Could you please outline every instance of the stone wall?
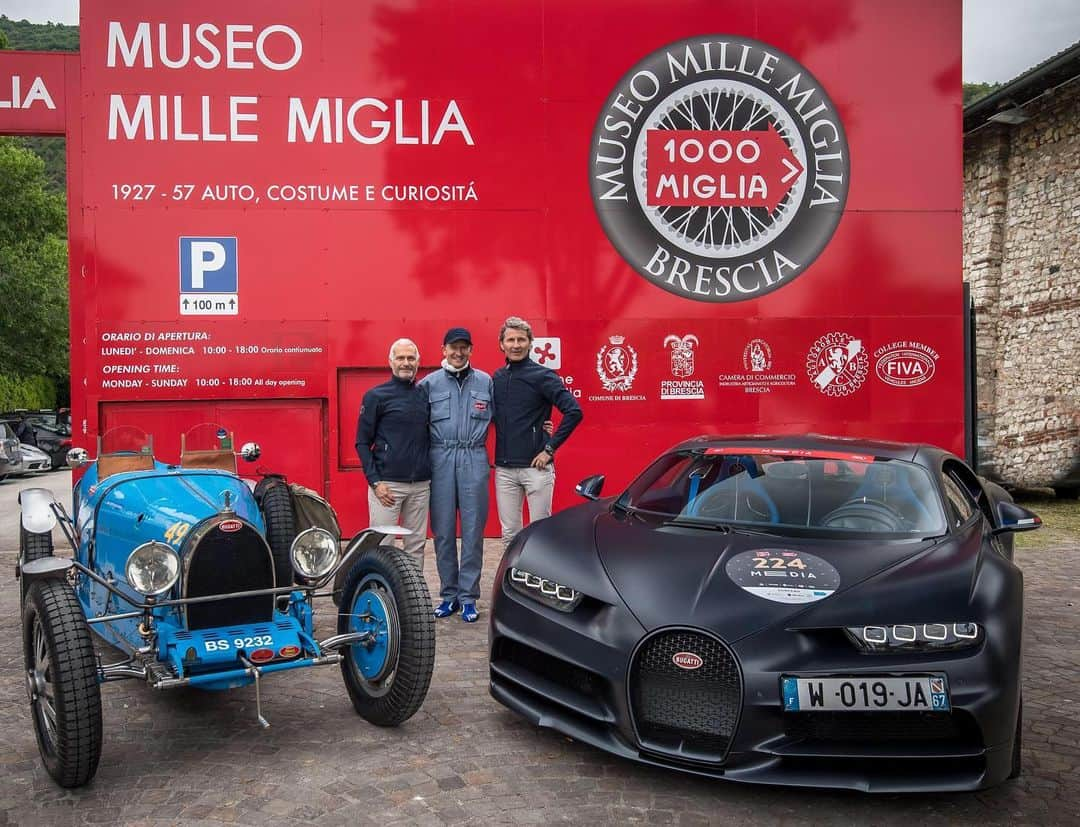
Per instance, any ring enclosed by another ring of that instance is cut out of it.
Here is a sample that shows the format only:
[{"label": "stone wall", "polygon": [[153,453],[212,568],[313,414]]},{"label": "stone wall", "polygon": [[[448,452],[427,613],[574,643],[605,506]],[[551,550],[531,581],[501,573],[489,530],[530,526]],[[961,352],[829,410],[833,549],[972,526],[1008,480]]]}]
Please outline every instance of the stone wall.
[{"label": "stone wall", "polygon": [[980,471],[1015,486],[1047,486],[1063,480],[1080,459],[1080,80],[1024,106],[1031,119],[1016,126],[989,123],[964,138],[964,268],[976,310],[977,426]]}]

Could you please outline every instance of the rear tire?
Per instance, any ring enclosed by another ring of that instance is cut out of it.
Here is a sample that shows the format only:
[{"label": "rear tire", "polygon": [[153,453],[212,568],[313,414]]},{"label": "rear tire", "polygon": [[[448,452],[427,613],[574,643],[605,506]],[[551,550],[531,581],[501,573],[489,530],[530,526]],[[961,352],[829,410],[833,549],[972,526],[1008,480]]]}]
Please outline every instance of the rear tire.
[{"label": "rear tire", "polygon": [[74,591],[63,580],[43,580],[31,584],[23,607],[23,642],[27,687],[31,700],[31,713],[42,762],[53,779],[62,787],[78,787],[88,782],[94,775],[100,758],[102,739],[102,713],[96,661],[88,625]]},{"label": "rear tire", "polygon": [[52,556],[54,548],[51,533],[44,533],[30,532],[24,527],[20,525],[20,558],[23,563]]},{"label": "rear tire", "polygon": [[292,585],[293,573],[290,555],[291,547],[296,535],[295,520],[290,493],[286,483],[282,483],[268,485],[261,497],[261,506],[266,527],[266,537],[272,553],[276,586]]},{"label": "rear tire", "polygon": [[365,719],[378,726],[397,726],[415,714],[426,696],[432,676],[435,650],[435,630],[429,591],[417,567],[405,554],[392,546],[379,546],[365,552],[353,565],[346,578],[338,619],[338,632],[372,631],[376,638],[370,643],[344,647],[341,668],[345,684],[355,709]]}]

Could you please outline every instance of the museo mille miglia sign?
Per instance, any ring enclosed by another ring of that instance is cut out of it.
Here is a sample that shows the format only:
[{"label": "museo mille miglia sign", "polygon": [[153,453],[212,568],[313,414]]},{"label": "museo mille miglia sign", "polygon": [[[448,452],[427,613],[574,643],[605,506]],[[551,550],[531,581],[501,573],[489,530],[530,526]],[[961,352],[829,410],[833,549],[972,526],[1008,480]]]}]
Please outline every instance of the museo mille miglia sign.
[{"label": "museo mille miglia sign", "polygon": [[752,299],[780,288],[801,274],[825,248],[840,221],[848,191],[850,163],[845,133],[833,103],[816,79],[795,60],[766,44],[746,38],[719,35],[685,39],[650,54],[625,74],[607,100],[595,127],[590,163],[592,198],[604,231],[621,256],[642,276],[665,290],[696,301],[725,302]]}]

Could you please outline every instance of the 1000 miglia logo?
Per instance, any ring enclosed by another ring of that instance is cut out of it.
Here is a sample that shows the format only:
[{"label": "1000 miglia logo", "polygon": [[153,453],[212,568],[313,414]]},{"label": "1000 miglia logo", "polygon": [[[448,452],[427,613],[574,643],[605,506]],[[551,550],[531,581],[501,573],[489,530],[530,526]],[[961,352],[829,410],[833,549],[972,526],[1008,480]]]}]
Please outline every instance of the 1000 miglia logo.
[{"label": "1000 miglia logo", "polygon": [[593,135],[590,162],[592,196],[601,224],[616,249],[639,274],[665,290],[697,301],[724,302],[752,299],[784,286],[804,271],[824,249],[840,221],[847,196],[850,164],[844,130],[832,101],[812,75],[796,61],[769,45],[739,37],[713,36],[685,39],[649,55],[623,77],[602,109]]}]

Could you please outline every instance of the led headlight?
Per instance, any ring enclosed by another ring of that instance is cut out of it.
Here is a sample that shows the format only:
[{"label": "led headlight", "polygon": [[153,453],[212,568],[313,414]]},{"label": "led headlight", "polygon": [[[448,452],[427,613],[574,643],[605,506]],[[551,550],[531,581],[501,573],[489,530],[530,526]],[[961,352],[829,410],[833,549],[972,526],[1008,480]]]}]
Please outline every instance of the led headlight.
[{"label": "led headlight", "polygon": [[512,588],[519,592],[560,611],[571,612],[578,606],[583,598],[583,594],[572,588],[516,568],[511,568],[507,575],[507,581]]},{"label": "led headlight", "polygon": [[875,625],[845,627],[846,634],[859,649],[873,653],[952,650],[976,646],[983,641],[983,629],[977,623],[953,623],[899,624],[889,626]]},{"label": "led headlight", "polygon": [[156,541],[152,541],[139,546],[130,553],[125,566],[125,574],[127,581],[135,591],[146,596],[156,596],[168,591],[175,583],[180,573],[180,559],[175,550],[168,545]]},{"label": "led headlight", "polygon": [[332,535],[323,529],[313,527],[301,532],[292,543],[290,554],[293,567],[297,574],[305,580],[316,581],[328,574],[338,562],[338,544]]}]

